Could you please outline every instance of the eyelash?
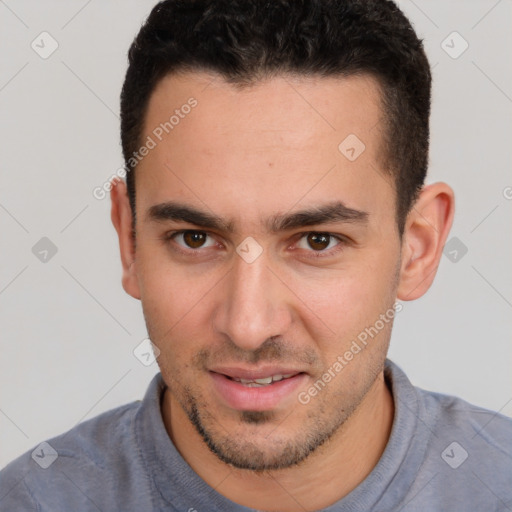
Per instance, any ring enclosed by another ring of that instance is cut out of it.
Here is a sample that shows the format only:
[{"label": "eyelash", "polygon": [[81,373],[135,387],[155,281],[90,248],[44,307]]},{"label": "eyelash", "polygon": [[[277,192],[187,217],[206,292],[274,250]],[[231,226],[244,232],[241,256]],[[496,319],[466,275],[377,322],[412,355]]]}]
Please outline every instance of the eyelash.
[{"label": "eyelash", "polygon": [[[324,235],[334,239],[338,241],[338,244],[331,249],[319,251],[310,250],[306,250],[306,252],[311,253],[311,258],[320,258],[334,255],[341,251],[348,242],[346,238],[339,235],[335,235],[327,232],[317,231],[311,231],[300,233],[301,236],[298,238],[297,242],[311,234]],[[162,240],[167,243],[174,239],[178,236],[185,233],[202,233],[211,237],[211,234],[205,231],[186,229],[183,230],[173,231],[164,234]],[[184,254],[189,255],[198,255],[201,248],[195,249],[191,248],[185,249],[181,246],[172,249]]]}]

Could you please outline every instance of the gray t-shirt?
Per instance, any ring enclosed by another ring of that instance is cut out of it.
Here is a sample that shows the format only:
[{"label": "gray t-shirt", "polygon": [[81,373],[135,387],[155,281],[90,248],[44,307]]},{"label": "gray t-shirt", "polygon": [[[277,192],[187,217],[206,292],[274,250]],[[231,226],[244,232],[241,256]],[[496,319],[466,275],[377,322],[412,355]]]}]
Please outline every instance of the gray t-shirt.
[{"label": "gray t-shirt", "polygon": [[[99,511],[140,512],[162,511],[203,512],[226,511],[240,512],[253,510],[234,503],[217,492],[202,480],[180,456],[166,432],[161,415],[160,403],[165,384],[158,373],[150,384],[144,399],[112,410],[79,425],[66,433],[44,442],[11,463],[0,472],[0,512],[24,511],[59,512]],[[383,455],[368,477],[348,495],[324,510],[329,512],[368,511],[488,512],[512,510],[512,420],[494,412],[473,406],[457,398],[425,391],[412,386],[405,374],[388,359],[386,363],[385,376],[394,398],[395,414],[391,435]]]}]

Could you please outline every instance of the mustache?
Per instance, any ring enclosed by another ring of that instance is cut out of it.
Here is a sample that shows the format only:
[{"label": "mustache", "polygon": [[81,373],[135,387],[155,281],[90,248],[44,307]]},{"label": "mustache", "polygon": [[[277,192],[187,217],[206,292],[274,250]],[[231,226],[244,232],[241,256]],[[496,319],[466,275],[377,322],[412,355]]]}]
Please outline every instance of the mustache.
[{"label": "mustache", "polygon": [[261,362],[283,363],[292,364],[295,362],[304,365],[316,367],[320,367],[320,361],[316,352],[311,348],[305,348],[301,350],[295,345],[284,341],[277,337],[269,338],[256,349],[251,351],[241,348],[230,340],[221,348],[206,348],[202,349],[193,357],[195,367],[205,370],[216,364],[225,364],[226,362],[237,363],[243,363],[249,365],[255,365]]}]

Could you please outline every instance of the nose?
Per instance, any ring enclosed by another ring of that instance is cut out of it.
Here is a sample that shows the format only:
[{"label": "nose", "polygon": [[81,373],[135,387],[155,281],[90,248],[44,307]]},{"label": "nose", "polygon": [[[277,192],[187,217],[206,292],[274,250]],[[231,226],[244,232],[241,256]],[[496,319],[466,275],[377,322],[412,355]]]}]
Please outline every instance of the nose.
[{"label": "nose", "polygon": [[232,342],[244,350],[253,351],[257,349],[269,338],[285,334],[291,323],[292,317],[287,289],[270,268],[268,259],[264,251],[256,260],[249,264],[236,254],[234,264],[224,281],[223,296],[214,316],[213,324],[217,332],[229,337]]}]

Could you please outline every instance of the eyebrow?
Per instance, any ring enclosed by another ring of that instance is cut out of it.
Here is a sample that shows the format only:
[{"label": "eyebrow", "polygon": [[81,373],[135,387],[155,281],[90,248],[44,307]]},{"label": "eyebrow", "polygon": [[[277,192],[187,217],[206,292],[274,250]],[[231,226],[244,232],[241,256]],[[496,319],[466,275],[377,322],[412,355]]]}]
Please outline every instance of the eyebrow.
[{"label": "eyebrow", "polygon": [[[349,208],[341,200],[323,205],[287,214],[280,214],[272,216],[262,223],[270,233],[276,233],[308,226],[330,223],[351,223],[366,224],[368,220],[368,212]],[[234,220],[226,220],[216,215],[178,202],[171,201],[151,206],[147,212],[147,219],[160,222],[168,220],[189,223],[205,229],[210,229],[230,233],[235,233]]]}]

